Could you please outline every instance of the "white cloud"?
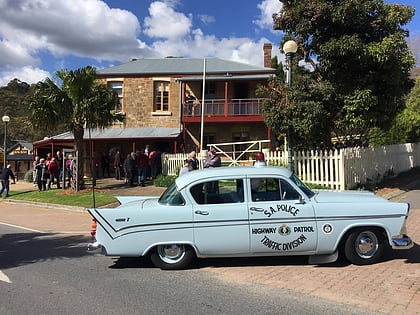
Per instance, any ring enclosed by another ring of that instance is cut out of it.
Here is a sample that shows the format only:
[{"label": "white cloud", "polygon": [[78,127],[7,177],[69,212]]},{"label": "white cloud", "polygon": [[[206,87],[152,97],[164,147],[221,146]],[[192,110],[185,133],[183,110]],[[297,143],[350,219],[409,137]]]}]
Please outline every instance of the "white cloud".
[{"label": "white cloud", "polygon": [[1,0],[0,5],[0,37],[2,42],[12,41],[26,50],[28,55],[32,55],[42,50],[46,50],[57,56],[71,54],[82,57],[93,56],[98,59],[106,59],[123,51],[132,53],[138,50],[141,45],[137,38],[140,31],[140,25],[136,16],[129,11],[109,8],[105,3],[99,0],[75,0],[71,1],[63,0],[39,0],[35,1],[29,0],[14,1],[10,0]]},{"label": "white cloud", "polygon": [[[215,57],[259,66],[263,66],[263,44],[269,42],[269,39],[263,38],[256,42],[248,38],[224,38],[220,39],[213,35],[206,35],[199,29],[192,30],[192,35],[183,39],[180,41],[156,41],[153,45],[153,49],[161,54],[160,57],[172,56],[183,57],[203,58],[204,57]],[[273,50],[273,57],[276,52],[275,47]]]},{"label": "white cloud", "polygon": [[18,66],[18,67],[28,65],[35,65],[39,63],[39,59],[32,56],[28,48],[15,41],[8,40],[0,41],[0,69],[9,69]]},{"label": "white cloud", "polygon": [[13,71],[4,72],[0,80],[0,86],[6,86],[12,80],[16,78],[23,82],[31,84],[44,80],[48,77],[52,78],[51,74],[44,70],[30,66],[23,66],[25,67],[18,68]]},{"label": "white cloud", "polygon": [[[49,60],[48,67],[53,74],[56,70],[74,67],[73,61],[78,57],[87,58],[91,65],[95,59],[100,67],[104,64],[126,62],[134,58],[152,58],[169,56],[196,57],[218,57],[258,65],[263,65],[262,46],[266,39],[255,40],[245,37],[218,38],[211,34],[204,34],[202,30],[193,26],[193,18],[205,25],[215,22],[214,16],[202,15],[195,16],[178,11],[177,6],[183,6],[180,0],[169,0],[151,1],[148,10],[138,15],[146,16],[143,21],[143,29],[138,19],[133,13],[126,10],[110,8],[106,3],[100,0],[18,0],[0,0],[0,85],[4,85],[14,78],[30,83],[34,83],[50,75],[48,71],[42,69],[44,60]],[[253,22],[263,28],[272,28],[271,15],[279,10],[281,3],[277,0],[264,0],[258,6],[261,12],[258,20]],[[87,65],[81,61],[81,66]]]},{"label": "white cloud", "polygon": [[282,2],[281,4],[279,0],[263,0],[260,4],[256,5],[261,12],[257,20],[252,21],[261,28],[264,29],[273,30],[273,20],[272,16],[274,13],[278,13],[282,7]]},{"label": "white cloud", "polygon": [[207,24],[214,23],[216,21],[214,16],[212,16],[204,14],[200,14],[199,16],[198,14],[198,17],[203,24]]},{"label": "white cloud", "polygon": [[150,16],[145,18],[144,22],[145,26],[144,34],[152,38],[177,39],[183,37],[189,33],[192,26],[192,16],[186,16],[185,14],[175,11],[171,4],[159,1],[151,3],[149,10]]},{"label": "white cloud", "polygon": [[[56,0],[52,1],[48,0],[0,0],[0,75],[3,82],[12,72],[22,71],[22,76],[18,76],[21,81],[24,74],[29,76],[28,69],[36,69],[40,64],[39,54],[50,54],[56,57],[76,56],[93,58],[99,60],[128,60],[141,54],[148,56],[152,55],[147,46],[136,37],[140,31],[140,25],[136,16],[129,11],[109,8],[102,0]],[[21,70],[17,69],[27,66]]]}]

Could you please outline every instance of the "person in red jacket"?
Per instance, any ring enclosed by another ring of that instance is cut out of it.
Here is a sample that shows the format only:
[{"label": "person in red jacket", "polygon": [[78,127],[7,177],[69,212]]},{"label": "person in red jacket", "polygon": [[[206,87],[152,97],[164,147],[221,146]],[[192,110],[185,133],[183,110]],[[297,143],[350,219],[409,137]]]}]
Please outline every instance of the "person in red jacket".
[{"label": "person in red jacket", "polygon": [[146,155],[144,151],[142,153],[141,151],[137,153],[137,157],[136,161],[138,180],[138,185],[144,187],[147,176],[148,169],[149,163],[149,159],[147,155]]},{"label": "person in red jacket", "polygon": [[48,181],[47,184],[48,189],[51,189],[51,184],[55,184],[54,183],[55,180],[57,184],[57,189],[61,189],[60,184],[59,175],[60,171],[58,166],[56,158],[53,157],[48,165],[48,172],[50,176]]}]

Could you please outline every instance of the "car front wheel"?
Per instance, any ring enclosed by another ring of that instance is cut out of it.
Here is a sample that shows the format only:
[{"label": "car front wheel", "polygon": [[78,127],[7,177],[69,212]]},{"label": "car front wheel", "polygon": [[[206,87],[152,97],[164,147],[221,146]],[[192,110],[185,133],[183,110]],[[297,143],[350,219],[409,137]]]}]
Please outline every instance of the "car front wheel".
[{"label": "car front wheel", "polygon": [[195,257],[195,254],[193,250],[190,246],[182,244],[167,244],[163,245],[159,245],[155,247],[150,257],[151,260],[155,266],[166,270],[183,269],[187,267]]},{"label": "car front wheel", "polygon": [[384,248],[384,237],[378,229],[372,228],[359,228],[351,233],[348,237],[345,243],[345,249],[344,247],[345,257],[352,263],[358,265],[365,265],[375,263],[381,256],[383,252]]}]

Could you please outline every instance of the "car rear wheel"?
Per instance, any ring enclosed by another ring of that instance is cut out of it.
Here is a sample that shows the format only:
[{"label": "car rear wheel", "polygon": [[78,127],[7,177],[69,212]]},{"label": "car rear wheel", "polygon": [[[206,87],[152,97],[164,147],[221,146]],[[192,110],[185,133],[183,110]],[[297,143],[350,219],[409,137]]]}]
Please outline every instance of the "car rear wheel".
[{"label": "car rear wheel", "polygon": [[351,233],[348,237],[346,241],[344,250],[346,258],[352,263],[358,265],[364,265],[371,264],[377,261],[381,256],[383,252],[384,248],[384,237],[378,229],[374,228],[359,228]]},{"label": "car rear wheel", "polygon": [[190,246],[182,244],[167,244],[163,245],[159,245],[155,247],[150,257],[152,262],[155,266],[165,270],[178,269],[183,269],[187,267],[195,257],[194,250]]}]

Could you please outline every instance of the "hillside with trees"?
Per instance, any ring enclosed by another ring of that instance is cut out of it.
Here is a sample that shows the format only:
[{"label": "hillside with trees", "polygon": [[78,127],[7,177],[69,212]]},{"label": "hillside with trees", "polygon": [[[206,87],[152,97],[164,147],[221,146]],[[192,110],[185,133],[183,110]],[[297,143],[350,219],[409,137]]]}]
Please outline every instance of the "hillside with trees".
[{"label": "hillside with trees", "polygon": [[[8,83],[8,85],[4,87],[0,87],[0,116],[7,115],[11,118],[8,127],[7,147],[11,146],[18,140],[32,142],[43,139],[46,136],[51,136],[66,131],[65,125],[61,125],[51,129],[47,130],[47,128],[35,128],[33,127],[29,113],[29,108],[28,97],[31,92],[31,87],[28,83],[20,81],[19,79],[14,79]],[[4,128],[0,128],[0,138],[3,139],[4,135]]]}]

